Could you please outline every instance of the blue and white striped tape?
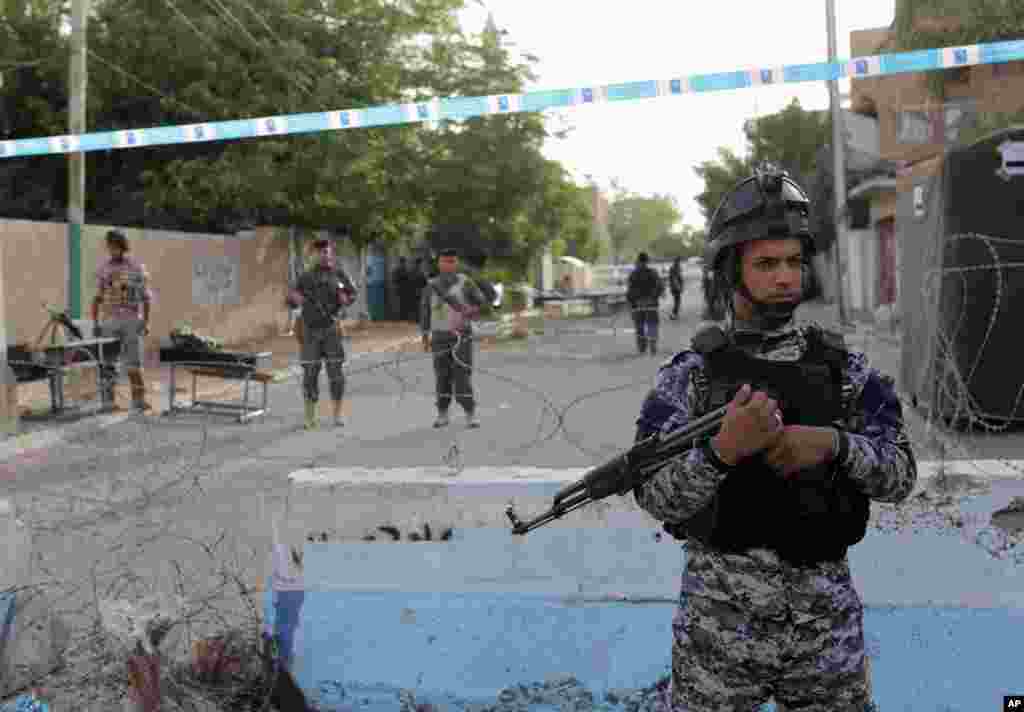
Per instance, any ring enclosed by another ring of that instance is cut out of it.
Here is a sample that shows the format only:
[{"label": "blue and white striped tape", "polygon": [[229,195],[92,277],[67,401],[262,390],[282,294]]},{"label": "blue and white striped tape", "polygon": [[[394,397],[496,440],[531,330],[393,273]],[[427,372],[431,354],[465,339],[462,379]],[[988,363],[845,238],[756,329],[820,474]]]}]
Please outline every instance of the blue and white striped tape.
[{"label": "blue and white striped tape", "polygon": [[322,132],[348,129],[428,122],[450,119],[460,120],[480,116],[539,111],[625,101],[804,82],[817,82],[845,78],[864,78],[1024,60],[1024,39],[994,43],[941,48],[856,58],[847,61],[794,65],[698,75],[664,80],[639,81],[571,89],[533,91],[520,94],[436,99],[420,103],[382,105],[360,109],[264,117],[218,122],[37,138],[0,142],[0,158],[125,149],[152,146]]}]

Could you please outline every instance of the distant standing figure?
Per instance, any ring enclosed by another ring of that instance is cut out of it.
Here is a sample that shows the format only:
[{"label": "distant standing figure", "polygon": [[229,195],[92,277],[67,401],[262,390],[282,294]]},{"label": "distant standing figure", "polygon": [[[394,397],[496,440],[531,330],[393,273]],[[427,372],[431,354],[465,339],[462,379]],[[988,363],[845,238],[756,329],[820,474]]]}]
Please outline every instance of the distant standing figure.
[{"label": "distant standing figure", "polygon": [[313,244],[319,252],[319,260],[316,266],[302,274],[289,293],[289,303],[302,308],[303,333],[301,353],[304,375],[305,428],[312,431],[318,428],[319,377],[321,361],[325,361],[330,387],[335,426],[343,425],[341,414],[345,383],[343,369],[345,354],[339,330],[339,322],[342,310],[356,300],[356,287],[345,271],[336,264],[334,250],[330,241],[322,239]]},{"label": "distant standing figure", "polygon": [[684,284],[680,257],[676,257],[669,271],[669,286],[673,299],[673,308],[671,316],[671,320],[678,320],[682,293],[684,289]]},{"label": "distant standing figure", "polygon": [[[94,337],[119,337],[121,344],[120,360],[126,367],[131,385],[133,410],[146,411],[151,407],[145,398],[146,392],[142,368],[145,335],[149,333],[150,314],[152,295],[149,285],[149,277],[144,265],[127,256],[130,248],[126,235],[118,230],[111,230],[105,235],[110,258],[97,270],[97,293],[92,305],[92,315],[94,323]],[[100,322],[100,306],[105,306],[106,318]]]},{"label": "distant standing figure", "polygon": [[656,355],[659,325],[659,301],[665,290],[664,282],[658,273],[650,267],[648,253],[642,252],[638,255],[635,269],[629,275],[627,291],[627,301],[632,311],[636,334],[638,353],[643,354],[648,351],[652,355]]},{"label": "distant standing figure", "polygon": [[480,427],[475,415],[476,403],[471,382],[473,351],[472,320],[477,318],[486,299],[473,279],[458,271],[458,253],[453,249],[441,250],[438,261],[440,274],[429,282],[422,295],[420,328],[425,351],[432,351],[436,379],[437,417],[433,427],[445,427],[449,424],[448,411],[453,396],[465,410],[468,428]]}]

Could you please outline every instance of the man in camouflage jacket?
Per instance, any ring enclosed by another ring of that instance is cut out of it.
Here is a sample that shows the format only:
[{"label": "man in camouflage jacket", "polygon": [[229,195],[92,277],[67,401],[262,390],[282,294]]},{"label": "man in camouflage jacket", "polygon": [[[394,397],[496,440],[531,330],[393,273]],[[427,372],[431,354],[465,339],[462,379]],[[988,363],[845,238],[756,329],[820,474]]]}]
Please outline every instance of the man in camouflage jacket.
[{"label": "man in camouflage jacket", "polygon": [[472,384],[473,350],[472,321],[478,317],[486,299],[480,288],[472,278],[459,271],[458,252],[452,248],[445,248],[438,254],[439,275],[430,279],[422,291],[419,324],[424,350],[432,353],[435,374],[437,416],[434,422],[434,428],[446,427],[449,423],[448,411],[453,398],[464,408],[467,428],[479,428],[479,422],[476,416],[476,400]]},{"label": "man in camouflage jacket", "polygon": [[[916,462],[903,427],[901,403],[890,379],[870,367],[864,354],[846,350],[841,336],[795,322],[792,316],[806,286],[811,242],[807,228],[808,203],[802,190],[784,174],[769,170],[741,183],[724,200],[712,220],[708,264],[714,273],[705,294],[709,304],[720,303],[730,313],[726,323],[700,329],[691,350],[682,351],[661,367],[638,420],[637,438],[674,432],[691,420],[727,403],[728,411],[717,434],[668,464],[635,491],[636,503],[687,544],[679,607],[673,622],[672,695],[674,712],[754,710],[773,697],[780,710],[829,711],[872,709],[864,648],[863,605],[852,581],[846,549],[865,534],[870,500],[897,504],[908,497],[916,482]],[[752,377],[717,366],[728,363],[775,369],[813,367],[811,354],[831,355],[837,418],[822,417],[812,427],[793,420],[814,410],[814,400],[828,400],[827,385],[809,385],[807,394],[758,391]],[[824,503],[822,513],[811,512],[815,502]]]},{"label": "man in camouflage jacket", "polygon": [[319,398],[319,375],[322,361],[326,364],[335,426],[344,425],[341,412],[345,386],[343,367],[345,357],[339,323],[343,310],[356,300],[356,287],[345,271],[337,265],[333,245],[327,240],[320,239],[314,243],[319,259],[316,265],[302,274],[289,292],[288,305],[302,308],[302,343],[300,356],[304,372],[303,387],[305,411],[304,426],[308,431],[319,428],[318,402]]}]

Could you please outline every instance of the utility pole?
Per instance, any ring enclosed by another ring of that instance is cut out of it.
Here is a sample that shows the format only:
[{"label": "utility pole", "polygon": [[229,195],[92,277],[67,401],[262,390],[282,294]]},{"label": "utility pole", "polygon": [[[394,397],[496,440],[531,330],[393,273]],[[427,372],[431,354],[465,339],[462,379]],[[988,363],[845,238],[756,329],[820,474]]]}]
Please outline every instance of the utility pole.
[{"label": "utility pole", "polygon": [[[66,272],[67,306],[69,319],[81,319],[81,238],[85,215],[85,154],[81,152],[68,153],[68,220]],[[69,135],[80,135],[86,132],[87,60],[87,24],[90,0],[72,0],[70,81]]]},{"label": "utility pole", "polygon": [[0,435],[17,435],[19,428],[17,392],[17,384],[16,377],[8,362],[7,348],[8,350],[7,321],[5,307],[5,294],[4,255],[5,247],[4,238],[0,235]]},{"label": "utility pole", "polygon": [[[832,126],[832,137],[834,185],[834,220],[836,240],[833,249],[833,262],[839,325],[844,326],[849,324],[845,300],[845,290],[842,275],[840,256],[846,205],[845,154],[845,130],[839,96],[837,79],[828,80]],[[829,61],[834,64],[837,60],[836,21],[835,0],[826,0],[828,48]]]}]

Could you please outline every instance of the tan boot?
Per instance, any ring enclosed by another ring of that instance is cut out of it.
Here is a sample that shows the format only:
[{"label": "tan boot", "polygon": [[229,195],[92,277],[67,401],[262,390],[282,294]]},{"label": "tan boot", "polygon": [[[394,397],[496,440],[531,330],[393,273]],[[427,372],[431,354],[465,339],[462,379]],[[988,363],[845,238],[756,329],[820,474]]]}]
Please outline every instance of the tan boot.
[{"label": "tan boot", "polygon": [[317,430],[319,427],[318,403],[313,401],[304,400],[305,410],[304,428],[307,430]]}]

